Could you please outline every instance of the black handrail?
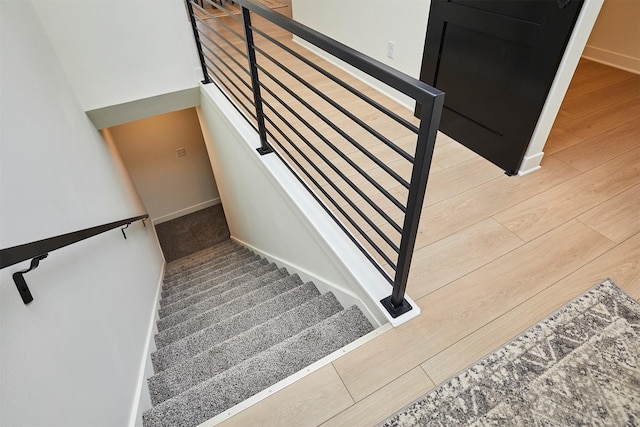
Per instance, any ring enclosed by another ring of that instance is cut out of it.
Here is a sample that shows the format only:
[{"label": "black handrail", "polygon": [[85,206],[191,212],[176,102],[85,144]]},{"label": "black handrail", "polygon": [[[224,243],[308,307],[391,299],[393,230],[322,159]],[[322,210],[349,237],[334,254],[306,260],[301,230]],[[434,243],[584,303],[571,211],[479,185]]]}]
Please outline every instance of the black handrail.
[{"label": "black handrail", "polygon": [[[274,152],[393,287],[392,294],[380,302],[394,318],[412,309],[404,297],[439,122],[444,100],[444,93],[422,82],[251,0],[237,0],[242,18],[233,17],[227,8],[210,0],[205,0],[207,4],[224,12],[244,28],[244,37],[230,26],[233,21],[225,21],[214,16],[193,0],[185,0],[188,4],[195,33],[203,37],[195,38],[207,79],[209,70],[226,96],[260,135],[262,154]],[[422,108],[418,126],[297,52],[251,24],[250,11],[256,14],[415,100]],[[254,33],[312,69],[408,131],[416,138],[415,153],[406,151],[399,142],[395,142],[328,96],[254,42]],[[267,68],[274,66],[345,116],[375,139],[412,165],[410,179],[405,179],[392,166],[387,164],[355,135],[339,126]],[[347,144],[409,192],[404,204],[363,167],[358,164],[314,122],[301,112],[307,112]],[[374,191],[404,216],[399,223],[346,172],[341,171],[340,161],[346,165]],[[331,172],[364,202],[353,201],[330,177]],[[221,40],[248,62],[246,69],[212,37]],[[396,235],[392,238],[364,210],[371,209]],[[224,36],[223,32],[244,40],[246,52],[242,52]],[[393,278],[361,243],[360,237],[393,272]],[[368,234],[344,207],[350,209],[370,227],[373,237]],[[267,86],[271,83],[276,84],[285,96],[279,95]],[[377,241],[378,237],[393,253],[390,257]],[[359,233],[360,239],[345,227],[344,221]],[[314,156],[323,167],[318,166],[309,155]],[[215,22],[215,28],[207,22],[208,18]],[[223,60],[222,56],[228,57],[233,65]],[[325,191],[329,188],[338,198]],[[264,60],[260,64],[256,53]],[[300,148],[293,138],[302,143]],[[278,111],[286,112],[289,119]],[[285,139],[286,145],[276,134]],[[317,143],[311,142],[310,134]]]},{"label": "black handrail", "polygon": [[24,279],[23,275],[32,270],[37,268],[39,261],[47,257],[48,253],[113,229],[120,227],[125,226],[122,230],[123,236],[126,240],[126,235],[124,229],[135,221],[142,220],[144,225],[146,226],[144,221],[149,218],[148,214],[138,216],[129,218],[56,236],[0,250],[0,269],[28,260],[32,261],[29,269],[18,271],[13,274],[14,281],[22,297],[25,304],[30,303],[33,299]]}]

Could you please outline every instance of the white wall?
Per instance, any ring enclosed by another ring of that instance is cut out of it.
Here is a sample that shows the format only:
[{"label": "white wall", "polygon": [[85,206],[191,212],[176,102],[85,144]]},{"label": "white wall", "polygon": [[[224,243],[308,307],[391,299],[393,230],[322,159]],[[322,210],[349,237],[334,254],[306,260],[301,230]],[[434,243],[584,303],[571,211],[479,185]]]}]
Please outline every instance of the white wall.
[{"label": "white wall", "polygon": [[605,0],[584,52],[584,56],[595,61],[640,74],[640,0]]},{"label": "white wall", "polygon": [[391,294],[391,287],[335,224],[274,154],[259,156],[255,149],[260,146],[258,135],[214,85],[207,85],[202,87],[202,98],[199,113],[207,148],[209,152],[232,238],[236,239],[293,273],[298,273],[304,281],[312,280],[323,293],[331,290],[345,307],[357,303],[374,324],[392,323],[397,325],[419,315],[419,307],[413,303],[414,310],[393,320],[378,302]]},{"label": "white wall", "polygon": [[[157,224],[219,203],[220,199],[206,149],[200,125],[195,109],[191,108],[145,119],[113,127],[108,130],[113,138],[127,168],[153,222]],[[185,148],[187,156],[177,157],[176,152],[177,148]]]},{"label": "white wall", "polygon": [[191,29],[182,0],[112,0],[98,1],[76,0],[33,0],[34,6],[71,82],[73,88],[82,106],[85,111],[155,96],[198,86],[202,76]]},{"label": "white wall", "polygon": [[[415,78],[419,78],[430,4],[430,0],[328,0],[320,2],[313,0],[292,0],[293,19],[302,23],[367,55]],[[333,59],[336,63],[389,95],[410,109],[414,108],[415,102],[408,97],[380,83],[376,80],[356,70],[337,59]],[[387,57],[387,48],[389,40],[395,42],[394,60]],[[302,43],[317,52],[318,50],[310,45]]]},{"label": "white wall", "polygon": [[[27,266],[28,261],[0,270],[0,426],[104,426],[127,425],[135,412],[145,354],[162,266],[162,256],[152,228],[138,222],[130,227],[125,241],[118,229],[51,253],[38,269],[25,276],[35,300],[25,307],[11,278],[12,273]],[[114,147],[103,139],[84,113],[30,1],[0,1],[0,197],[0,249],[144,213],[142,206],[118,158]]]}]

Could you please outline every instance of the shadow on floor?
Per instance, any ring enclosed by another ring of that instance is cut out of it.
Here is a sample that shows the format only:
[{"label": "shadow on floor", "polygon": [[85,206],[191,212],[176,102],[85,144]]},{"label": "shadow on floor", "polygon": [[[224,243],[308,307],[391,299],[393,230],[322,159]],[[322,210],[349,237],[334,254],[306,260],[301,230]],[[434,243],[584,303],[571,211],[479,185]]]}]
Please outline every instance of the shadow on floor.
[{"label": "shadow on floor", "polygon": [[155,225],[156,232],[166,261],[170,262],[186,256],[229,239],[230,235],[222,205],[220,204],[168,221]]}]

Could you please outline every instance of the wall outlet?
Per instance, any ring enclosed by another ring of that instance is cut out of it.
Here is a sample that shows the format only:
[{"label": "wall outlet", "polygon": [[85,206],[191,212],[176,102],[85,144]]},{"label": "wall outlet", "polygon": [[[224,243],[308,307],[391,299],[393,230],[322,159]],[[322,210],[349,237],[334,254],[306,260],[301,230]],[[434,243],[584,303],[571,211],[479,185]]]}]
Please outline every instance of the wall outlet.
[{"label": "wall outlet", "polygon": [[176,148],[176,153],[177,157],[181,157],[186,156],[187,153],[185,148],[178,148],[177,150]]},{"label": "wall outlet", "polygon": [[388,58],[393,59],[394,59],[395,53],[395,42],[391,41],[388,41],[387,52],[387,54]]}]

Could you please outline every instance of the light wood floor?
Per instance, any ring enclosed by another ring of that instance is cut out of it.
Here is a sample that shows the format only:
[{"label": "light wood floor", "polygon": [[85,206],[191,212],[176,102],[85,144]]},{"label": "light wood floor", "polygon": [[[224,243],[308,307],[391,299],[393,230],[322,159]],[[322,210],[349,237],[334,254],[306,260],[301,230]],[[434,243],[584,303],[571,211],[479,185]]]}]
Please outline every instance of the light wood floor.
[{"label": "light wood floor", "polygon": [[640,299],[640,76],[582,60],[547,144],[541,170],[523,177],[507,177],[493,165],[446,137],[437,145],[407,292],[422,309],[422,316],[388,332],[221,424],[225,426],[369,426],[377,423],[494,350],[608,276],[635,299]]}]

